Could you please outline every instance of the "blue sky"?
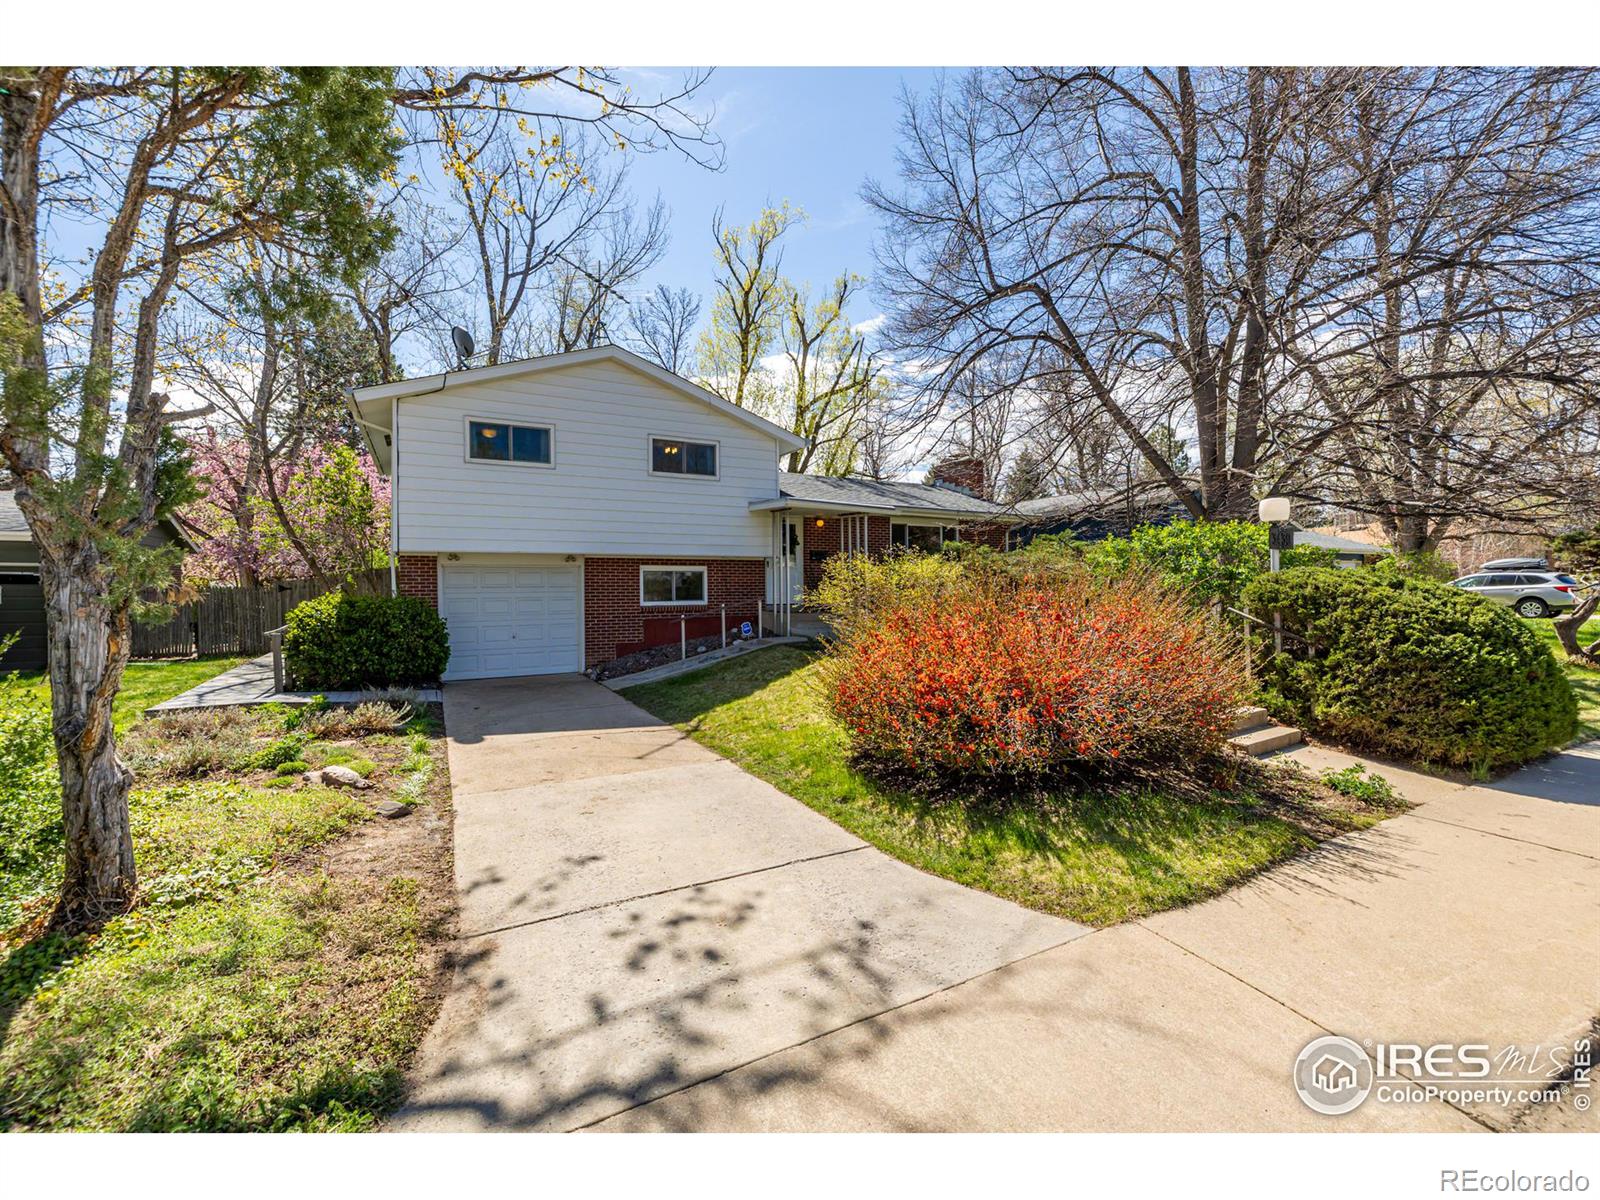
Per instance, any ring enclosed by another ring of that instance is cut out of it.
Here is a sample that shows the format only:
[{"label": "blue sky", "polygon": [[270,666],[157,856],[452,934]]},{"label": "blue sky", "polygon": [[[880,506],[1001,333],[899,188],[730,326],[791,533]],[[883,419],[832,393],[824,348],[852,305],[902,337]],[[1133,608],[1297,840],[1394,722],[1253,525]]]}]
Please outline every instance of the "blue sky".
[{"label": "blue sky", "polygon": [[[714,128],[725,144],[725,168],[707,171],[672,150],[629,154],[631,187],[642,203],[658,192],[670,210],[671,244],[662,262],[643,282],[688,287],[709,302],[712,280],[711,219],[720,203],[730,223],[746,224],[766,205],[788,201],[807,212],[808,222],[785,236],[784,269],[788,275],[819,289],[844,269],[871,277],[875,216],[859,198],[867,177],[893,178],[902,85],[919,92],[934,82],[935,70],[911,68],[719,68],[697,96],[715,111]],[[49,240],[55,254],[74,259],[86,251],[85,231],[63,212],[52,224]],[[656,80],[668,87],[682,78],[682,68],[624,70],[641,94]],[[875,298],[868,295],[851,315],[861,321],[876,314]]]},{"label": "blue sky", "polygon": [[[807,211],[809,222],[787,235],[783,269],[793,278],[820,287],[844,269],[871,276],[876,217],[859,198],[866,177],[893,178],[902,85],[921,92],[936,78],[933,70],[888,68],[722,68],[714,72],[703,93],[717,109],[715,128],[726,144],[726,168],[718,173],[703,170],[668,152],[634,157],[631,182],[642,199],[658,190],[671,211],[672,246],[649,281],[687,287],[708,298],[712,276],[710,222],[717,205],[723,205],[730,222],[747,223],[766,203],[790,202]],[[875,298],[867,297],[852,315],[861,321],[875,314]]]}]

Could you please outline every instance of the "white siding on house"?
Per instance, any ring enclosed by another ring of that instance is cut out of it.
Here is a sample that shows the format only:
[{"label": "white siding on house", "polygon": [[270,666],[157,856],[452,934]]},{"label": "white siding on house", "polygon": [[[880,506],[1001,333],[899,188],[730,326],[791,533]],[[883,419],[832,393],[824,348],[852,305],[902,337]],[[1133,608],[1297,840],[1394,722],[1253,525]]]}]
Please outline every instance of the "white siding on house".
[{"label": "white siding on house", "polygon": [[[470,552],[762,557],[769,553],[769,517],[749,512],[749,502],[778,496],[776,439],[617,363],[601,361],[494,381],[460,385],[398,401],[396,492],[399,553]],[[485,418],[554,426],[554,469],[471,461],[466,458],[466,419]],[[653,435],[718,442],[718,479],[652,475],[648,441]]]}]

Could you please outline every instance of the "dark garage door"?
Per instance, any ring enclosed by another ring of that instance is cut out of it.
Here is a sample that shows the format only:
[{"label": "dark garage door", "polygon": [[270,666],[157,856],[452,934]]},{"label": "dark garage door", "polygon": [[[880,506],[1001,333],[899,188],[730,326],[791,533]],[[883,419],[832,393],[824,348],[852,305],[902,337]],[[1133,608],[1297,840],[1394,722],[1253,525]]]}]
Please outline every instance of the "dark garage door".
[{"label": "dark garage door", "polygon": [[46,659],[46,631],[42,592],[37,575],[0,571],[0,642],[14,633],[20,634],[18,640],[0,659],[0,671],[43,669]]}]

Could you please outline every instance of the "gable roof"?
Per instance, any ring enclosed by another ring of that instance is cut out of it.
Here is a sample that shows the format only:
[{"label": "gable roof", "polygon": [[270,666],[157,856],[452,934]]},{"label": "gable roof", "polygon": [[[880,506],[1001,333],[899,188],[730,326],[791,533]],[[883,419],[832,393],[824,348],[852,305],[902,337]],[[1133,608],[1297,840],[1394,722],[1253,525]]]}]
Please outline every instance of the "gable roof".
[{"label": "gable roof", "polygon": [[903,481],[884,481],[855,477],[834,477],[799,474],[779,471],[780,502],[761,502],[751,507],[790,507],[789,502],[820,505],[841,510],[896,513],[926,513],[959,517],[1003,517],[1011,511],[1004,506],[953,488]]},{"label": "gable roof", "polygon": [[457,386],[507,379],[608,361],[637,372],[687,398],[696,401],[775,439],[786,450],[802,449],[809,443],[803,438],[621,347],[608,344],[584,350],[549,355],[490,366],[443,372],[414,379],[356,389],[346,393],[348,403],[367,436],[369,447],[382,468],[387,469],[387,445],[381,451],[372,431],[390,433],[388,401],[440,391]]}]

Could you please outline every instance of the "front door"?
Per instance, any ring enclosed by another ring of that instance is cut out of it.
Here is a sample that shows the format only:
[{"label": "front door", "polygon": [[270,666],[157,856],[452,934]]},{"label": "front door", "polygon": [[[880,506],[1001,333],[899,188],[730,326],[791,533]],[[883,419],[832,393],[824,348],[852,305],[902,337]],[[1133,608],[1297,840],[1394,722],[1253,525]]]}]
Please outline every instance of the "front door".
[{"label": "front door", "polygon": [[804,586],[804,521],[797,517],[786,517],[785,522],[786,529],[785,540],[788,551],[790,603],[799,604],[803,598]]}]

